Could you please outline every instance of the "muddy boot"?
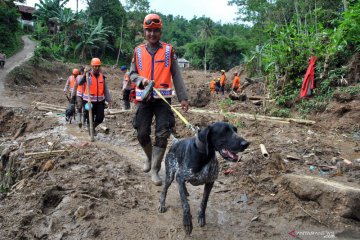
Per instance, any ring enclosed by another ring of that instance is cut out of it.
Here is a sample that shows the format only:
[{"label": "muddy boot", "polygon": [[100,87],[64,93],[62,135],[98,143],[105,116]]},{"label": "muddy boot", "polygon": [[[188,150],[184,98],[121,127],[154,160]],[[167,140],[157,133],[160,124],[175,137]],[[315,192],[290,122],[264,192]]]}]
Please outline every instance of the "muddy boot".
[{"label": "muddy boot", "polygon": [[124,110],[130,110],[130,102],[125,100],[124,101]]},{"label": "muddy boot", "polygon": [[162,180],[159,175],[159,172],[161,167],[161,163],[165,153],[166,148],[162,148],[155,146],[153,148],[152,156],[151,169],[150,174],[151,172],[151,179],[155,186],[161,186],[162,184]]},{"label": "muddy boot", "polygon": [[152,151],[152,146],[151,142],[146,145],[147,146],[142,146],[143,149],[145,153],[147,158],[145,159],[143,169],[144,172],[149,172],[151,167]]}]

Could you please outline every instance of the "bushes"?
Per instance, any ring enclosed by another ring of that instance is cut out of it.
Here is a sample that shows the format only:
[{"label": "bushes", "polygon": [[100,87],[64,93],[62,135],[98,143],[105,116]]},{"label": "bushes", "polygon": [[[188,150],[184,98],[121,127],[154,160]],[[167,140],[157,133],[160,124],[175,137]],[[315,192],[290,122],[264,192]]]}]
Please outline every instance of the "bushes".
[{"label": "bushes", "polygon": [[19,23],[17,19],[19,16],[15,7],[14,8],[10,8],[3,5],[0,5],[0,52],[4,52],[7,56],[11,56],[12,55],[21,47],[21,43],[20,39],[21,35],[21,29]]}]

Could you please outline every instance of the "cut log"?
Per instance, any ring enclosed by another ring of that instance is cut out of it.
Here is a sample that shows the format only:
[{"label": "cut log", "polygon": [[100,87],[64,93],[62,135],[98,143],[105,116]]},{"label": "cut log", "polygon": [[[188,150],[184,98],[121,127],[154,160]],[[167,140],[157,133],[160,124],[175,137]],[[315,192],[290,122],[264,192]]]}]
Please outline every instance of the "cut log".
[{"label": "cut log", "polygon": [[248,99],[251,100],[268,100],[269,98],[268,97],[258,96],[248,96]]},{"label": "cut log", "polygon": [[127,110],[113,109],[108,109],[108,112],[107,113],[111,115],[117,114],[124,113],[132,111],[133,110]]},{"label": "cut log", "polygon": [[[252,114],[240,113],[231,112],[227,112],[226,115],[230,114],[239,117],[241,117],[252,120],[266,121],[270,121],[280,123],[284,123],[288,124],[291,122],[295,122],[300,124],[311,125],[316,123],[315,121],[309,120],[299,119],[289,118],[273,117],[261,115]],[[223,112],[207,110],[192,108],[188,110],[190,111],[188,112],[200,113],[205,114],[203,113],[210,114],[216,114],[225,115],[225,113]]]},{"label": "cut log", "polygon": [[67,107],[55,105],[41,102],[37,102],[35,101],[33,102],[32,103],[32,104],[36,109],[44,111],[50,111],[65,112],[66,108]]},{"label": "cut log", "polygon": [[269,158],[269,155],[264,144],[260,144],[260,149],[262,154],[264,158]]},{"label": "cut log", "polygon": [[47,155],[56,154],[63,153],[67,150],[54,150],[50,151],[36,152],[34,152],[24,153],[24,156],[30,156],[43,155]]},{"label": "cut log", "polygon": [[65,108],[57,107],[44,106],[38,105],[40,106],[35,106],[35,110],[36,109],[43,111],[47,111],[48,113],[48,111],[61,112],[61,113],[65,112],[66,109]]},{"label": "cut log", "polygon": [[109,128],[103,124],[100,124],[98,127],[101,129],[107,134],[109,133]]}]

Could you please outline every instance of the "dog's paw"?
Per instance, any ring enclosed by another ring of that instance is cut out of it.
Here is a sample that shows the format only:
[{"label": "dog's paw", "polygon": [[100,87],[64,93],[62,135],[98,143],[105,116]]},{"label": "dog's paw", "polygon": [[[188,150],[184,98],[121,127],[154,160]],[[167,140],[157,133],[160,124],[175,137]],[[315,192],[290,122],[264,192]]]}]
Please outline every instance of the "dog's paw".
[{"label": "dog's paw", "polygon": [[200,227],[204,227],[206,223],[205,216],[206,215],[199,212],[198,215],[198,223]]},{"label": "dog's paw", "polygon": [[167,209],[165,206],[165,205],[160,204],[158,208],[158,211],[161,213],[165,213]]},{"label": "dog's paw", "polygon": [[191,214],[186,214],[188,215],[184,215],[183,220],[184,229],[186,234],[189,235],[191,234],[193,227],[192,222],[192,218]]}]

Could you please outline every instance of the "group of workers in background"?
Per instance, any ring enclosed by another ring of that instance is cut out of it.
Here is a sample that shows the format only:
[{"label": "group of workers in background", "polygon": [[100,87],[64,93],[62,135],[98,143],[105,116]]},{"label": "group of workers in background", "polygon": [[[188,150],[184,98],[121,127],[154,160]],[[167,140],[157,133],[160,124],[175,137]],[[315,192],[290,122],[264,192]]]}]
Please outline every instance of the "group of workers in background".
[{"label": "group of workers in background", "polygon": [[[124,108],[129,110],[131,100],[137,104],[136,113],[134,114],[133,125],[137,133],[137,138],[146,156],[143,169],[144,172],[150,172],[152,182],[158,186],[162,185],[162,180],[159,175],[162,160],[164,156],[169,137],[175,126],[175,117],[170,107],[174,86],[178,100],[183,111],[187,112],[189,107],[187,91],[177,61],[177,57],[171,44],[160,41],[162,33],[162,19],[156,14],[149,14],[144,18],[143,25],[146,42],[141,44],[134,49],[134,55],[129,72],[126,66],[122,66],[120,69],[123,73],[123,92]],[[89,111],[91,108],[93,116],[92,120],[94,130],[103,121],[104,117],[105,101],[111,109],[112,101],[106,82],[106,78],[101,71],[101,62],[99,58],[93,58],[91,61],[91,68],[74,69],[66,84],[64,91],[70,102],[67,109],[66,114],[71,107],[75,110],[75,102],[76,104],[79,127],[83,125],[85,119],[89,119]],[[155,115],[155,140],[153,144],[150,136],[152,123]],[[80,117],[83,110],[84,120]]]},{"label": "group of workers in background", "polygon": [[[225,90],[226,80],[225,70],[221,70],[221,76],[216,79],[214,77],[210,83],[210,89],[211,95],[219,94],[219,92],[221,92],[223,96],[225,94]],[[241,91],[240,84],[240,78],[237,72],[235,72],[231,88],[231,91],[235,92],[239,92]]]}]

